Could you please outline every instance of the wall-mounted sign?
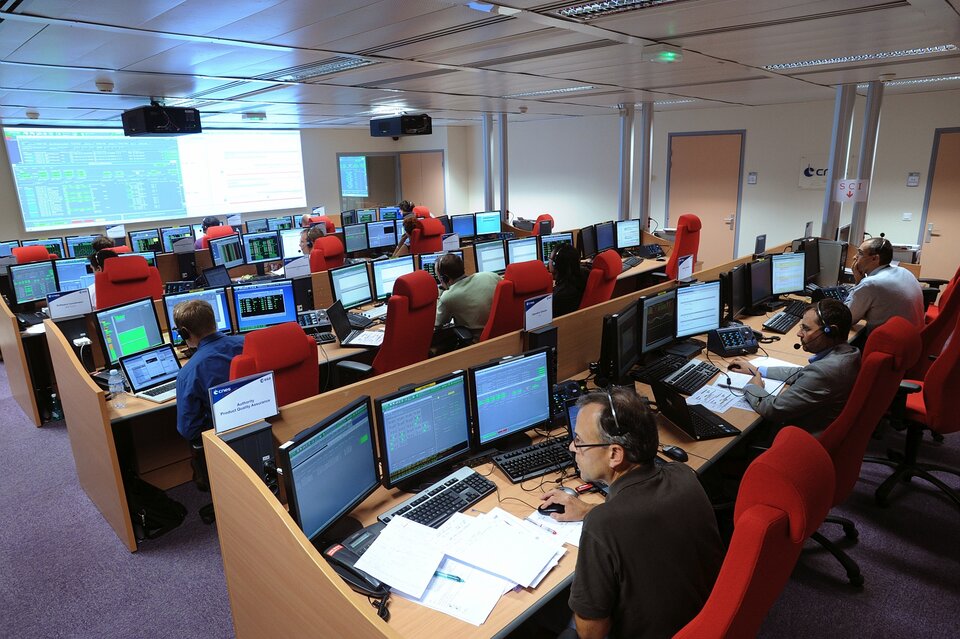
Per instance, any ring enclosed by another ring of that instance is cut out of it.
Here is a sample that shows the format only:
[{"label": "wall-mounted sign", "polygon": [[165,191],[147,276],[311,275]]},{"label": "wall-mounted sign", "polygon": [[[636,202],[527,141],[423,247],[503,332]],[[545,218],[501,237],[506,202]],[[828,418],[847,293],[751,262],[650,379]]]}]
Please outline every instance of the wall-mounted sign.
[{"label": "wall-mounted sign", "polygon": [[802,189],[822,189],[826,188],[828,171],[827,162],[825,158],[802,156],[800,159],[798,187]]},{"label": "wall-mounted sign", "polygon": [[869,189],[869,180],[837,180],[834,201],[841,202],[866,202]]},{"label": "wall-mounted sign", "polygon": [[915,187],[919,186],[920,180],[920,172],[909,172],[908,175],[906,185],[908,187]]}]

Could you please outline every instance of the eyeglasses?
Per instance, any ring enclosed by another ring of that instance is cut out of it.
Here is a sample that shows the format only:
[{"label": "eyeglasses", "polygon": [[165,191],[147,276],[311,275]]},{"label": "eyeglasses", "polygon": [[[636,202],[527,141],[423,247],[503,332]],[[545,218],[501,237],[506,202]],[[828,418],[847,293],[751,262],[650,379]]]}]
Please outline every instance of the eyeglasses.
[{"label": "eyeglasses", "polygon": [[589,444],[583,443],[579,436],[580,435],[575,435],[573,442],[572,441],[573,446],[579,450],[586,448],[600,447],[604,447],[612,445],[612,443],[599,443]]},{"label": "eyeglasses", "polygon": [[[611,394],[609,390],[606,390],[606,394],[616,430],[615,436],[618,436],[622,435],[622,430],[619,424]],[[573,446],[579,450],[586,448],[603,447],[614,445],[613,443],[602,443],[584,444],[578,435],[574,435]]]}]

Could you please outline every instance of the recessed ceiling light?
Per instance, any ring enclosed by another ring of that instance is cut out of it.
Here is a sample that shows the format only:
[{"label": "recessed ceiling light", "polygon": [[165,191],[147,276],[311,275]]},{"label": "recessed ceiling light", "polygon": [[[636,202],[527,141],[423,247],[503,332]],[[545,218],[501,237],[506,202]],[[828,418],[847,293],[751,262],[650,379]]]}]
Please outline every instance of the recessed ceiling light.
[{"label": "recessed ceiling light", "polygon": [[615,14],[642,9],[651,8],[683,1],[684,0],[605,0],[599,1],[580,3],[557,10],[555,13],[561,17],[585,20],[590,20]]},{"label": "recessed ceiling light", "polygon": [[586,85],[584,86],[560,88],[526,92],[516,93],[503,96],[503,98],[511,98],[534,97],[553,95],[558,95],[595,89],[595,87],[591,85]]},{"label": "recessed ceiling light", "polygon": [[669,106],[683,104],[687,104],[692,103],[697,101],[694,99],[675,99],[673,100],[667,100],[655,101],[653,102],[654,106]]},{"label": "recessed ceiling light", "polygon": [[809,67],[852,63],[865,61],[918,56],[954,51],[958,48],[953,43],[920,48],[843,56],[765,65],[761,68],[768,70],[785,70]]},{"label": "recessed ceiling light", "polygon": [[261,79],[276,80],[282,82],[301,82],[318,77],[378,64],[378,60],[341,56],[337,56],[314,63],[294,67],[275,73],[259,75],[254,79]]},{"label": "recessed ceiling light", "polygon": [[[941,76],[910,79],[883,82],[885,87],[911,86],[953,81],[960,81],[960,75],[951,75],[947,76]],[[857,89],[867,89],[869,85],[866,83],[857,84]]]}]

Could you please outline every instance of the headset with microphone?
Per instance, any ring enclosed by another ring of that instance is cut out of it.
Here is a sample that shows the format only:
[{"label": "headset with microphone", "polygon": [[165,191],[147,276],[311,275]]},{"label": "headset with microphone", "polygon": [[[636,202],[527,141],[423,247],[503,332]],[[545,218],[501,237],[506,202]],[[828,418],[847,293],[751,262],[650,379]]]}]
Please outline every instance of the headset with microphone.
[{"label": "headset with microphone", "polygon": [[[839,330],[837,326],[829,323],[825,320],[821,308],[823,300],[819,300],[814,307],[820,323],[820,330],[829,337],[835,332]],[[802,343],[794,343],[794,349],[799,350],[802,348]]]}]

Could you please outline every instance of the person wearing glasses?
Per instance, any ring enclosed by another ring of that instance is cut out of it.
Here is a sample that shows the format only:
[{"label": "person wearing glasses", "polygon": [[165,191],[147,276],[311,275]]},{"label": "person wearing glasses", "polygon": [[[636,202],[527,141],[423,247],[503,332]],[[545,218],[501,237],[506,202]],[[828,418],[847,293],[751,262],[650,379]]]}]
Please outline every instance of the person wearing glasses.
[{"label": "person wearing glasses", "polygon": [[847,297],[845,303],[850,308],[853,324],[865,318],[868,332],[895,316],[903,317],[918,328],[922,328],[924,321],[923,296],[920,284],[912,273],[905,269],[892,265],[893,249],[890,241],[882,237],[867,239],[858,247],[852,270],[856,284]]},{"label": "person wearing glasses", "polygon": [[671,637],[700,611],[712,588],[722,562],[724,552],[713,509],[695,473],[681,462],[658,465],[654,462],[659,443],[655,418],[633,389],[617,388],[582,396],[571,446],[583,481],[608,484],[609,492],[605,503],[592,506],[558,489],[547,493],[541,498],[547,503],[561,503],[566,511],[551,516],[562,521],[584,520],[578,557],[568,603],[573,612],[576,634],[570,629],[560,637],[577,636],[581,639]]}]

